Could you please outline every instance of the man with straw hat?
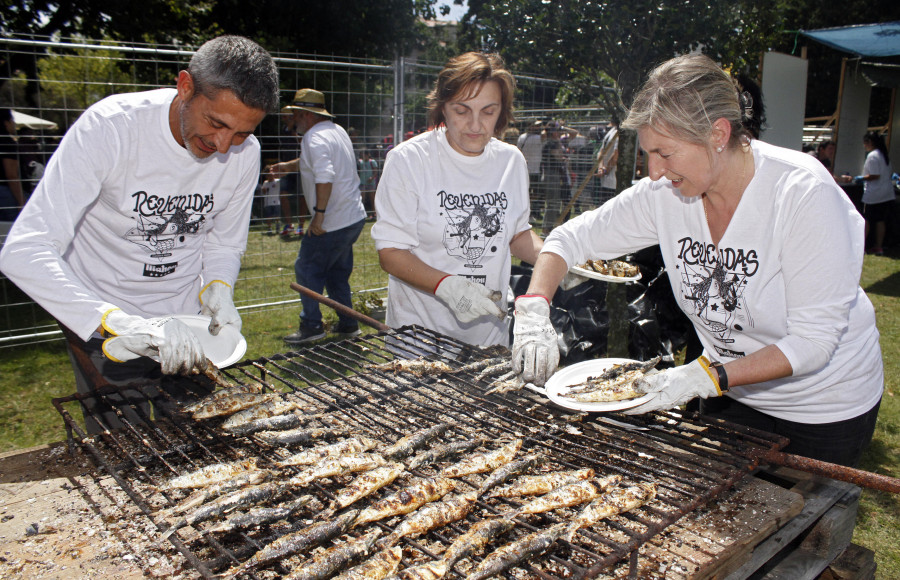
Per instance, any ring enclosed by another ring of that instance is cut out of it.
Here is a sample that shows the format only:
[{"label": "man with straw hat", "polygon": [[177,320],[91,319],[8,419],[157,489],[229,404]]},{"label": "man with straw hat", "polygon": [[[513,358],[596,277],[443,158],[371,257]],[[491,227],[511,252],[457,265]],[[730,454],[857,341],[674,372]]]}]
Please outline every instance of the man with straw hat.
[{"label": "man with straw hat", "polygon": [[[350,137],[344,129],[333,122],[334,116],[326,110],[324,94],[312,89],[297,90],[292,103],[283,109],[293,114],[297,132],[303,134],[300,157],[294,160],[275,164],[270,169],[276,177],[292,172],[300,172],[304,196],[312,213],[310,225],[302,241],[295,264],[296,282],[318,293],[327,290],[328,296],[340,303],[352,308],[349,279],[353,268],[353,246],[365,223],[365,212],[360,193],[356,162]],[[300,317],[299,331],[283,338],[287,344],[295,345],[317,340],[325,336],[319,304],[313,299],[301,296],[303,307]],[[359,333],[357,321],[338,313],[339,320],[335,331],[342,336],[353,336]]]}]

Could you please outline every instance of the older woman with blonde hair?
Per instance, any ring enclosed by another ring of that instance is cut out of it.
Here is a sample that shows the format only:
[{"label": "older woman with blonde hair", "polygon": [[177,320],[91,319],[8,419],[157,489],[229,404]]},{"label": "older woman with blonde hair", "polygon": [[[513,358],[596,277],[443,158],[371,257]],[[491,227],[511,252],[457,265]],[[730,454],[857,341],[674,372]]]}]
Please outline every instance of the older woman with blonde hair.
[{"label": "older woman with blonde hair", "polygon": [[675,298],[691,320],[704,347],[703,356],[680,367],[645,376],[637,389],[654,396],[625,412],[634,414],[673,408],[700,397],[704,413],[789,437],[788,452],[853,466],[872,437],[883,389],[883,367],[873,307],[859,285],[863,253],[863,221],[824,166],[810,156],[751,139],[743,123],[752,114],[753,102],[713,60],[699,54],[674,58],[657,67],[639,92],[622,128],[636,130],[649,166],[648,176],[601,207],[567,222],[546,239],[527,294],[517,300],[512,364],[524,380],[542,383],[555,371],[558,361],[556,335],[549,321],[548,300],[568,268],[589,258],[611,259],[659,243]]},{"label": "older woman with blonde hair", "polygon": [[377,221],[371,230],[383,269],[389,273],[387,324],[396,327],[414,323],[475,345],[508,344],[508,329],[504,319],[512,255],[533,264],[542,242],[531,230],[529,219],[528,175],[524,157],[517,148],[498,139],[513,119],[514,79],[498,55],[471,52],[452,58],[439,74],[433,91],[428,95],[429,121],[433,129],[398,145],[387,156],[375,199]]}]

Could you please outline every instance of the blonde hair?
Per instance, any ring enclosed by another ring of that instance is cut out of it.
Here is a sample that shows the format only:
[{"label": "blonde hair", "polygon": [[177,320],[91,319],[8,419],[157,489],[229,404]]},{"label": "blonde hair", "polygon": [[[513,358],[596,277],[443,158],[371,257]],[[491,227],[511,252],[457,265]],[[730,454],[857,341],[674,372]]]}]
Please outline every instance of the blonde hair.
[{"label": "blonde hair", "polygon": [[468,52],[450,59],[438,76],[434,89],[428,94],[428,121],[430,125],[437,127],[445,122],[443,109],[446,103],[461,95],[470,98],[476,95],[486,81],[496,81],[501,91],[501,110],[494,131],[494,136],[500,136],[506,128],[514,121],[513,112],[513,101],[515,90],[515,79],[505,66],[500,55],[474,52]]},{"label": "blonde hair", "polygon": [[742,110],[739,90],[732,78],[707,56],[700,54],[690,54],[677,57],[663,63],[655,68],[636,96],[626,119],[622,124],[622,128],[637,130],[650,127],[673,138],[710,148],[710,138],[714,123],[722,117],[732,125],[729,147],[736,147],[751,136],[742,123]]}]

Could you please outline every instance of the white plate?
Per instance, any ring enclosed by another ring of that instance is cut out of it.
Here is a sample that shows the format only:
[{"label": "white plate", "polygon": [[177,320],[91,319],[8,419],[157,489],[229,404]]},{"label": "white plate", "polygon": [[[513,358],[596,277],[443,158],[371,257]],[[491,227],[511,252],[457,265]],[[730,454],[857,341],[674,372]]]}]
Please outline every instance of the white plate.
[{"label": "white plate", "polygon": [[198,338],[206,356],[220,369],[230,366],[241,360],[245,353],[247,346],[246,341],[240,332],[230,325],[224,327],[216,337],[208,333],[209,317],[200,315],[176,315],[174,317],[188,326]]},{"label": "white plate", "polygon": [[570,272],[586,277],[598,280],[616,283],[633,282],[641,279],[641,274],[639,270],[635,276],[625,277],[606,275],[590,270],[582,268],[578,266],[574,266],[569,269]]},{"label": "white plate", "polygon": [[633,399],[609,402],[581,402],[562,396],[563,393],[567,393],[571,387],[582,383],[590,376],[596,376],[616,364],[623,364],[640,361],[621,358],[607,358],[585,361],[560,369],[545,383],[545,391],[548,398],[559,406],[571,409],[592,412],[608,412],[631,408],[652,399],[652,393]]}]

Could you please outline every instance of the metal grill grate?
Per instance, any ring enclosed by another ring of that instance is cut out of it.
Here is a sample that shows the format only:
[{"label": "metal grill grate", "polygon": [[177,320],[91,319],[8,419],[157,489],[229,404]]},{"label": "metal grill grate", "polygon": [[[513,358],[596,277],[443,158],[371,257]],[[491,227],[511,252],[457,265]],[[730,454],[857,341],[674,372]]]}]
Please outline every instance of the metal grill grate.
[{"label": "metal grill grate", "polygon": [[[469,363],[497,356],[497,350],[476,348],[415,326],[243,362],[223,372],[224,379],[236,384],[256,383],[300,402],[307,414],[320,414],[315,425],[327,428],[340,425],[388,444],[416,430],[443,422],[453,422],[452,437],[459,439],[483,435],[490,440],[521,438],[524,442],[521,453],[541,451],[552,469],[594,468],[598,475],[620,474],[626,483],[655,482],[659,490],[654,501],[627,514],[616,516],[579,533],[572,542],[559,541],[551,553],[524,566],[527,571],[543,578],[591,578],[632,554],[632,571],[636,565],[636,548],[685,515],[724,492],[756,467],[755,451],[781,448],[787,441],[772,435],[721,422],[713,424],[676,413],[614,417],[576,413],[554,407],[542,396],[528,390],[486,395],[490,379],[476,380],[477,372],[457,370]],[[287,451],[271,447],[256,437],[234,437],[219,429],[220,419],[197,421],[182,412],[166,393],[137,386],[144,397],[171,404],[158,407],[153,421],[138,408],[141,401],[120,401],[116,389],[100,388],[93,399],[110,404],[125,427],[88,437],[67,409],[86,398],[79,395],[53,400],[66,423],[70,441],[84,449],[163,532],[170,523],[160,515],[183,499],[184,493],[158,491],[169,478],[215,463],[256,457],[261,467],[270,467]],[[204,578],[211,578],[244,561],[275,538],[301,528],[346,484],[350,477],[319,481],[303,491],[317,496],[309,509],[281,523],[238,533],[212,534],[203,523],[181,529],[169,539]],[[469,526],[460,521],[415,539],[404,539],[404,568],[434,558]],[[380,366],[396,358],[419,358],[446,363],[454,371],[417,375]],[[507,540],[561,521],[572,513],[550,513],[519,517]],[[186,403],[206,395],[216,386],[204,376],[166,379],[188,395]],[[522,501],[481,498],[469,521],[508,511]],[[415,476],[433,476],[434,466],[413,470]],[[277,564],[274,573],[287,573],[290,564]],[[479,475],[461,479],[477,488]],[[402,485],[399,480],[381,492],[390,493]],[[393,519],[375,523],[388,531]],[[457,568],[449,576],[466,572]]]}]

